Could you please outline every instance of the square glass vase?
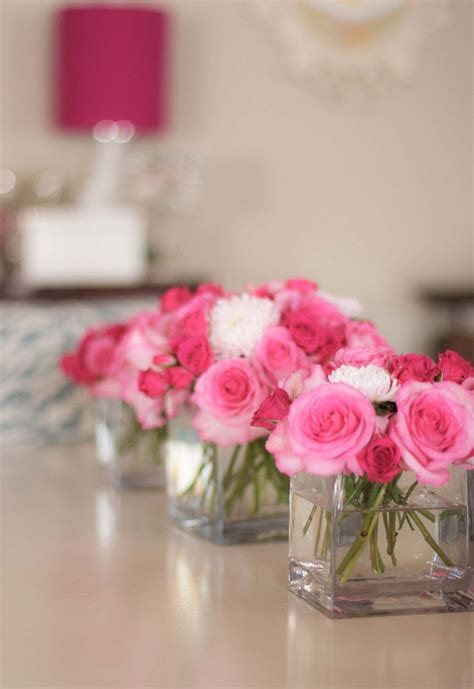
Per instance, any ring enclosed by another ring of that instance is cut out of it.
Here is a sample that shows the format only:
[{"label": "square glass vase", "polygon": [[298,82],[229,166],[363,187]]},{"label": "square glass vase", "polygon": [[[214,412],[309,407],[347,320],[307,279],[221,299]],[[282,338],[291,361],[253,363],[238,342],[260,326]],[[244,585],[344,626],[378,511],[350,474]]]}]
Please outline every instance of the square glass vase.
[{"label": "square glass vase", "polygon": [[472,611],[474,607],[474,593],[471,582],[473,567],[472,487],[470,473],[459,469],[453,471],[449,483],[439,487],[428,487],[417,484],[412,473],[404,472],[392,490],[380,484],[365,484],[364,490],[369,500],[364,502],[360,481],[353,476],[319,477],[303,472],[291,478],[290,510],[289,590],[332,618],[357,617],[379,615]]},{"label": "square glass vase", "polygon": [[96,425],[95,430],[96,450],[98,461],[106,467],[107,473],[113,486],[118,489],[165,489],[165,477],[164,450],[166,434],[166,426],[157,429],[143,430],[130,406],[117,400],[100,399],[96,401]]},{"label": "square glass vase", "polygon": [[243,445],[224,447],[211,443],[203,443],[192,426],[188,415],[183,415],[169,422],[168,436],[166,444],[166,480],[170,517],[172,522],[182,530],[219,544],[226,544],[288,540],[288,513],[289,480],[276,469],[274,459],[265,449],[265,437]]}]

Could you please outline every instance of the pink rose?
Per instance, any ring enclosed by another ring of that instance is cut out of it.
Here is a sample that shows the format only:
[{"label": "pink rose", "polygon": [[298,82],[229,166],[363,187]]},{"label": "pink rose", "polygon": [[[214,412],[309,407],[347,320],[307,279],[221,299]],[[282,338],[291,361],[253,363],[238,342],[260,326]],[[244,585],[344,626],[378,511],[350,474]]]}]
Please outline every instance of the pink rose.
[{"label": "pink rose", "polygon": [[118,366],[124,366],[128,364],[138,369],[143,370],[150,368],[156,356],[168,356],[170,348],[166,332],[169,317],[164,317],[157,311],[141,312],[131,320],[127,332],[120,342],[116,356]]},{"label": "pink rose", "polygon": [[449,475],[447,468],[450,464],[466,459],[471,452],[474,444],[473,404],[469,393],[460,386],[452,382],[424,383],[413,381],[403,384],[397,396],[397,412],[390,425],[389,435],[399,446],[404,460],[408,467],[414,471],[420,482],[432,485],[440,485],[448,481]]},{"label": "pink rose", "polygon": [[89,334],[83,344],[82,358],[85,369],[95,378],[97,378],[105,376],[110,367],[112,358],[116,345],[114,338],[105,333],[103,334]]},{"label": "pink rose", "polygon": [[468,377],[461,383],[462,388],[466,390],[473,394],[474,394],[474,375],[472,375]]},{"label": "pink rose", "polygon": [[205,311],[200,309],[192,309],[179,320],[174,323],[172,329],[172,345],[179,342],[186,337],[201,336],[207,336],[208,330],[208,322],[206,316]]},{"label": "pink rose", "polygon": [[167,392],[163,399],[164,401],[164,411],[167,420],[175,418],[181,411],[184,405],[188,402],[190,395],[189,389],[172,389]]},{"label": "pink rose", "polygon": [[287,327],[297,345],[307,354],[314,355],[317,362],[322,363],[333,357],[336,351],[345,345],[345,335],[347,319],[336,307],[319,298],[313,298],[303,303],[300,307],[286,312],[283,318],[283,325]]},{"label": "pink rose", "polygon": [[184,368],[178,367],[172,367],[166,369],[164,373],[165,379],[169,386],[177,390],[183,390],[191,386],[194,379],[194,377],[192,373]]},{"label": "pink rose", "polygon": [[[155,378],[148,372],[141,372],[137,375],[137,371],[129,368],[128,372],[124,371],[122,378],[122,399],[134,409],[137,418],[142,428],[146,430],[161,427],[170,419],[178,414],[185,402],[189,399],[190,393],[188,389],[172,389],[168,387],[170,382],[168,376],[169,368],[162,372],[150,371],[159,375]],[[143,389],[152,395],[146,394],[139,389],[140,382]],[[163,393],[160,395],[161,381],[163,381]]]},{"label": "pink rose", "polygon": [[145,395],[136,395],[134,399],[130,401],[130,403],[141,426],[145,430],[149,430],[162,427],[167,421],[167,417],[164,411],[164,397],[152,398]]},{"label": "pink rose", "polygon": [[346,470],[360,474],[360,469],[355,457],[369,442],[375,430],[375,410],[367,398],[355,389],[343,383],[321,384],[311,392],[304,393],[293,402],[288,417],[288,454],[301,459],[305,471],[318,475],[334,475]]},{"label": "pink rose", "polygon": [[192,293],[187,287],[181,286],[169,288],[163,295],[160,300],[160,305],[162,313],[167,313],[175,311],[192,299]]},{"label": "pink rose", "polygon": [[347,340],[347,346],[351,348],[357,346],[390,347],[386,339],[382,337],[372,322],[368,321],[349,321],[346,334]]},{"label": "pink rose", "polygon": [[280,313],[284,315],[291,311],[297,310],[304,306],[313,305],[316,298],[315,295],[310,295],[297,291],[298,290],[286,289],[283,284],[281,288],[273,294],[273,299]]},{"label": "pink rose", "polygon": [[176,348],[183,339],[194,336],[207,336],[209,327],[208,324],[208,315],[216,299],[211,293],[196,295],[192,300],[174,314],[172,322],[169,329],[169,337],[173,348]]},{"label": "pink rose", "polygon": [[343,365],[358,366],[362,366],[373,365],[385,368],[392,357],[392,350],[388,347],[367,345],[365,346],[360,345],[352,348],[344,348],[337,351],[334,358],[334,366],[331,368],[337,368]]},{"label": "pink rose", "polygon": [[389,371],[393,377],[397,378],[400,382],[404,383],[411,380],[422,382],[430,382],[434,380],[438,373],[438,369],[436,364],[430,357],[423,355],[411,353],[412,354],[397,355],[392,358],[390,362]]},{"label": "pink rose", "polygon": [[309,392],[315,389],[324,383],[328,383],[327,375],[326,375],[322,366],[316,364],[309,370],[305,368],[294,372],[284,381],[281,387],[287,392],[291,400],[293,400],[304,392]]},{"label": "pink rose", "polygon": [[225,292],[223,287],[219,284],[215,283],[203,283],[199,285],[196,291],[196,295],[210,294],[216,297],[220,297],[224,296]]},{"label": "pink rose", "polygon": [[67,353],[62,358],[60,364],[65,375],[78,384],[91,386],[91,392],[97,396],[115,396],[119,389],[115,384],[113,375],[117,350],[127,330],[127,326],[120,324],[113,324],[94,329],[89,329],[81,340],[76,351]]},{"label": "pink rose", "polygon": [[249,413],[254,402],[260,393],[259,385],[255,372],[245,359],[235,358],[216,363],[201,376],[196,385],[196,390],[193,401],[203,410],[208,412],[219,418],[227,418],[231,419]]},{"label": "pink rose", "polygon": [[141,392],[149,397],[154,398],[158,397],[164,394],[168,387],[163,373],[148,369],[148,370],[139,372],[138,379],[138,387]]},{"label": "pink rose", "polygon": [[187,369],[196,376],[199,375],[209,368],[213,359],[213,354],[206,336],[192,336],[181,341],[177,348],[176,356],[179,362],[183,367]]},{"label": "pink rose", "polygon": [[84,368],[94,379],[105,377],[110,370],[113,364],[113,358],[117,347],[126,331],[126,326],[114,326],[101,328],[97,330],[90,330],[86,335],[79,348],[79,357],[81,360]]},{"label": "pink rose", "polygon": [[438,366],[441,373],[443,381],[452,381],[458,383],[462,383],[467,378],[474,376],[474,367],[471,366],[470,362],[466,360],[454,351],[452,350],[447,350],[446,352],[439,354],[439,362]]},{"label": "pink rose", "polygon": [[279,422],[269,437],[265,446],[268,452],[274,456],[279,471],[290,476],[294,475],[299,472],[306,471],[305,463],[303,459],[295,455],[292,450],[289,443],[288,416]]},{"label": "pink rose", "polygon": [[275,428],[277,422],[283,419],[288,414],[291,403],[288,393],[283,388],[276,388],[274,392],[265,399],[254,414],[251,421],[251,426],[261,427],[271,431]]},{"label": "pink rose", "polygon": [[60,366],[64,375],[77,384],[89,384],[94,381],[91,380],[82,366],[77,352],[67,352],[60,358]]},{"label": "pink rose", "polygon": [[370,443],[358,453],[357,459],[361,468],[367,475],[369,481],[381,483],[389,483],[400,471],[401,454],[397,445],[387,436],[374,436]]},{"label": "pink rose", "polygon": [[304,293],[310,293],[314,292],[318,289],[318,285],[314,282],[309,280],[303,279],[290,279],[285,282],[285,288],[295,290]]},{"label": "pink rose", "polygon": [[277,293],[283,289],[284,284],[283,282],[274,280],[269,282],[258,285],[250,284],[247,285],[247,291],[253,296],[264,298],[268,298],[272,300]]},{"label": "pink rose", "polygon": [[265,332],[264,335],[256,347],[254,354],[254,359],[257,365],[261,367],[264,378],[272,385],[285,378],[293,372],[306,366],[306,358],[302,350],[296,345],[287,329],[280,326],[269,327]]},{"label": "pink rose", "polygon": [[146,430],[163,426],[167,419],[165,413],[164,408],[165,394],[152,398],[140,391],[139,386],[139,376],[134,368],[127,371],[122,370],[122,388],[121,392],[122,400],[131,406],[134,410],[136,416],[142,428]]},{"label": "pink rose", "polygon": [[263,434],[261,429],[252,428],[250,424],[253,413],[263,399],[265,393],[261,388],[256,374],[248,361],[242,358],[234,358],[213,364],[197,381],[192,401],[196,404],[199,410],[193,420],[193,424],[197,429],[202,440],[227,445],[242,444],[250,441]]},{"label": "pink rose", "polygon": [[169,354],[158,354],[153,356],[152,363],[157,366],[170,366],[175,364],[175,360],[173,356]]}]

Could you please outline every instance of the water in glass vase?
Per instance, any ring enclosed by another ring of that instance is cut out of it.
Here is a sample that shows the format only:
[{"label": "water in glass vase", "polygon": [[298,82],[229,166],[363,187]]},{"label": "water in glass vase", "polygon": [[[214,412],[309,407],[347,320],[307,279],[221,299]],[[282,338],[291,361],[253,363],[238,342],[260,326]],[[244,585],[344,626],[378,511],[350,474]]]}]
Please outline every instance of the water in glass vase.
[{"label": "water in glass vase", "polygon": [[264,448],[265,439],[260,439],[240,446],[226,447],[201,442],[189,422],[189,417],[183,417],[172,421],[166,451],[167,485],[170,516],[174,523],[182,529],[217,543],[223,544],[288,539],[288,479],[277,471],[274,460]]},{"label": "water in glass vase", "polygon": [[471,561],[468,508],[465,490],[465,472],[460,472],[451,484],[436,491],[415,485],[399,485],[393,495],[379,483],[365,488],[372,491],[372,503],[369,508],[350,503],[344,478],[322,478],[301,474],[292,479],[290,530],[290,590],[333,617],[416,612],[430,612],[472,609],[472,596],[468,590],[471,571]]},{"label": "water in glass vase", "polygon": [[166,437],[166,425],[158,429],[143,430],[138,421],[132,408],[127,405],[116,400],[101,400],[97,407],[96,441],[99,461],[107,465],[112,483],[117,489],[149,489],[164,488],[165,482],[164,459],[164,444]]}]

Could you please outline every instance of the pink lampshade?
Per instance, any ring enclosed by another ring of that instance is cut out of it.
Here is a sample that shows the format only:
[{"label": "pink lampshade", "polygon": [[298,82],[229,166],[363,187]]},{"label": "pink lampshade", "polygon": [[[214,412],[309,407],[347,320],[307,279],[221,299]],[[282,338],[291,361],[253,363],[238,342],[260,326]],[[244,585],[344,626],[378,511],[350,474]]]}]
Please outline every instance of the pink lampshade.
[{"label": "pink lampshade", "polygon": [[150,132],[161,130],[167,122],[168,87],[168,18],[165,13],[149,7],[97,5],[87,5],[64,8],[58,14],[57,28],[56,109],[55,117],[57,125],[62,128],[91,130],[100,120],[127,120],[133,123],[137,131]]}]

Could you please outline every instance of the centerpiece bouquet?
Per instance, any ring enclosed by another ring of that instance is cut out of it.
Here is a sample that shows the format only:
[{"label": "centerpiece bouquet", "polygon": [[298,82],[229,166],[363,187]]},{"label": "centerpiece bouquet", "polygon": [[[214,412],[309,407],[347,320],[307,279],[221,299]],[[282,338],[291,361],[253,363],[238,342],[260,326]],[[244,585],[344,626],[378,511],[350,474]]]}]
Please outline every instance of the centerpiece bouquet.
[{"label": "centerpiece bouquet", "polygon": [[290,589],[331,616],[346,616],[400,612],[472,609],[472,596],[468,591],[471,576],[472,530],[466,472],[474,467],[474,368],[452,350],[440,355],[437,362],[426,356],[414,354],[397,355],[384,346],[358,346],[337,351],[332,362],[294,373],[262,402],[253,419],[253,426],[270,431],[266,446],[280,471],[291,477]]},{"label": "centerpiece bouquet", "polygon": [[[164,487],[165,480],[164,463],[164,443],[167,438],[167,422],[177,414],[190,393],[186,388],[191,377],[185,371],[173,366],[166,331],[168,320],[168,302],[165,296],[155,309],[138,313],[125,323],[109,324],[87,330],[75,350],[65,353],[61,360],[61,367],[65,375],[76,384],[85,386],[95,401],[96,413],[96,447],[99,460],[110,467],[113,482],[117,487],[146,488]],[[144,374],[152,367],[165,370],[167,383],[159,388],[151,386],[149,376]]]},{"label": "centerpiece bouquet", "polygon": [[[150,457],[156,470],[166,447],[167,483],[171,517],[179,526],[221,543],[287,537],[289,479],[278,470],[265,445],[269,429],[250,426],[254,411],[280,381],[288,379],[296,370],[308,374],[314,364],[327,366],[341,347],[363,346],[388,346],[371,322],[357,319],[361,306],[353,299],[338,299],[321,291],[313,281],[290,280],[249,287],[244,293],[226,292],[220,285],[205,283],[192,292],[186,287],[174,287],[167,291],[153,310],[140,313],[126,323],[88,331],[76,351],[65,355],[62,367],[74,381],[88,385],[92,395],[100,400],[102,438],[110,439],[101,445],[121,461],[113,462],[119,482],[124,485],[124,469],[130,468],[128,485],[144,485],[150,480],[136,466]],[[119,416],[121,432],[112,432]]]},{"label": "centerpiece bouquet", "polygon": [[253,412],[276,384],[298,370],[308,371],[314,363],[327,364],[339,348],[361,343],[380,346],[386,343],[370,322],[355,320],[359,307],[353,299],[336,299],[320,291],[315,283],[305,280],[289,280],[252,287],[243,293],[226,293],[219,285],[205,285],[192,295],[182,288],[176,288],[166,297],[175,303],[167,323],[168,360],[159,359],[140,375],[141,390],[150,397],[159,397],[169,384],[168,365],[180,371],[180,381],[189,394],[181,415],[168,425],[167,480],[171,517],[181,527],[218,542],[232,542],[287,537],[289,480],[280,473],[265,446],[268,429],[251,427]]}]

